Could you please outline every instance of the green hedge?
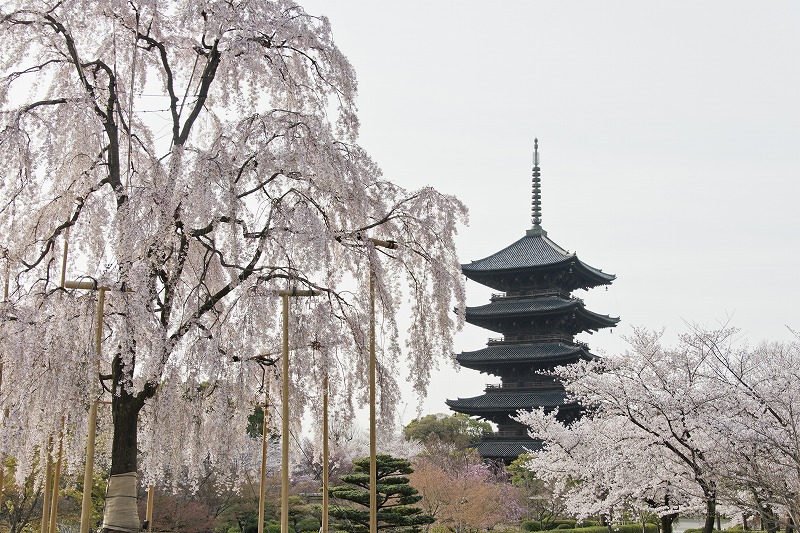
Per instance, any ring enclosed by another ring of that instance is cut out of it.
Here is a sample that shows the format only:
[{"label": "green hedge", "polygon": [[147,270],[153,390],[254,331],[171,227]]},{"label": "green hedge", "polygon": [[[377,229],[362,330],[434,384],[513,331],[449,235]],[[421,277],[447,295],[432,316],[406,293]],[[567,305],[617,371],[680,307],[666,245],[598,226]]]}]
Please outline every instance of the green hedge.
[{"label": "green hedge", "polygon": [[523,521],[521,525],[522,529],[528,532],[549,531],[558,529],[560,530],[565,529],[574,529],[576,526],[576,520],[566,519],[555,519],[543,522],[532,520]]},{"label": "green hedge", "polygon": [[[583,527],[568,529],[563,529],[557,526],[557,529],[550,529],[545,531],[555,531],[558,533],[608,533],[610,529],[606,526],[597,526]],[[643,533],[642,524],[625,524],[623,525],[612,525],[611,528],[612,533]],[[658,533],[658,526],[654,524],[645,524],[644,533]]]}]

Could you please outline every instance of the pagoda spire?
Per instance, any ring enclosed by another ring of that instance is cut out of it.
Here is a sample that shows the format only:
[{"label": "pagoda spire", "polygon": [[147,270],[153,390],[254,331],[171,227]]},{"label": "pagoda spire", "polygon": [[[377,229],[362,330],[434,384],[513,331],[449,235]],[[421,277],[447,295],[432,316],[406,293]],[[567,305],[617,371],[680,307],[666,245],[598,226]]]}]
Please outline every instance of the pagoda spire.
[{"label": "pagoda spire", "polygon": [[541,184],[539,163],[538,142],[538,138],[535,138],[534,143],[533,163],[532,174],[532,187],[531,216],[532,228],[527,233],[528,236],[547,236],[541,225],[542,214],[541,209]]}]

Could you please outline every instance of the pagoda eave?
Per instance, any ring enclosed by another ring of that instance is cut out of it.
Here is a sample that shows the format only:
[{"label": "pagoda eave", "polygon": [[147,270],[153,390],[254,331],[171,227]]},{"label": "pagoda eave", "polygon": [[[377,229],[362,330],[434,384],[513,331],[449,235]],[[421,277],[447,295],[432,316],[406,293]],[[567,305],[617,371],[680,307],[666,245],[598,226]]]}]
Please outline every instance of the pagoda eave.
[{"label": "pagoda eave", "polygon": [[574,335],[582,331],[594,332],[604,328],[615,327],[620,319],[591,312],[581,307],[573,309],[565,309],[549,313],[506,313],[498,312],[495,316],[483,313],[476,316],[468,308],[464,318],[467,323],[506,335],[517,335],[526,330],[536,331],[537,329],[554,328],[558,331]]},{"label": "pagoda eave", "polygon": [[527,410],[536,407],[541,407],[547,409],[572,405],[577,405],[577,402],[568,399],[566,393],[563,389],[550,391],[525,392],[518,389],[511,389],[506,391],[494,392],[488,392],[479,396],[468,398],[461,398],[454,400],[446,400],[446,404],[452,409],[465,414],[482,416],[482,413],[511,413],[521,410]]},{"label": "pagoda eave", "polygon": [[531,439],[488,439],[482,441],[475,445],[475,448],[482,457],[490,459],[499,460],[509,463],[518,457],[523,454],[540,451],[543,446],[542,441]]},{"label": "pagoda eave", "polygon": [[570,256],[561,261],[543,265],[488,270],[482,269],[473,269],[470,264],[461,264],[462,273],[469,279],[497,290],[505,291],[509,288],[519,284],[520,280],[539,278],[543,275],[550,275],[557,274],[565,280],[561,284],[567,286],[572,290],[577,289],[588,289],[604,285],[610,285],[617,277],[612,274],[608,274],[587,265],[574,256]]},{"label": "pagoda eave", "polygon": [[575,363],[579,360],[590,360],[598,358],[589,352],[585,346],[578,344],[570,344],[562,342],[553,342],[549,343],[512,343],[491,345],[478,351],[464,352],[456,355],[456,360],[461,366],[497,375],[499,373],[488,371],[492,369],[497,369],[519,365],[529,365],[534,364],[546,367]]}]

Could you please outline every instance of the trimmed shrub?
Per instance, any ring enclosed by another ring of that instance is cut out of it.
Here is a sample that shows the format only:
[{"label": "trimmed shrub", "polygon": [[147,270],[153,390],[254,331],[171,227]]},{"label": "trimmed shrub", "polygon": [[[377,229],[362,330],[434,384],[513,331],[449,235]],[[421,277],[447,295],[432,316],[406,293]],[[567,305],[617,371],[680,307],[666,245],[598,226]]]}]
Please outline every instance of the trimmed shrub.
[{"label": "trimmed shrub", "polygon": [[[547,531],[556,531],[559,533],[608,533],[609,531],[608,526],[596,526],[565,529],[557,526],[555,529],[550,529]],[[642,524],[623,524],[621,525],[612,525],[611,528],[612,533],[643,533]],[[644,533],[658,533],[658,526],[654,524],[645,524]]]},{"label": "trimmed shrub", "polygon": [[267,533],[280,533],[281,531],[281,526],[280,522],[279,522],[272,520],[270,521],[265,523],[265,528],[264,528]]},{"label": "trimmed shrub", "polygon": [[576,520],[568,519],[555,519],[542,522],[535,520],[527,520],[522,522],[521,525],[522,530],[527,532],[550,531],[554,530],[573,529],[576,525]]},{"label": "trimmed shrub", "polygon": [[297,533],[308,532],[315,532],[319,531],[321,525],[320,520],[313,517],[304,517],[297,522],[296,529]]}]

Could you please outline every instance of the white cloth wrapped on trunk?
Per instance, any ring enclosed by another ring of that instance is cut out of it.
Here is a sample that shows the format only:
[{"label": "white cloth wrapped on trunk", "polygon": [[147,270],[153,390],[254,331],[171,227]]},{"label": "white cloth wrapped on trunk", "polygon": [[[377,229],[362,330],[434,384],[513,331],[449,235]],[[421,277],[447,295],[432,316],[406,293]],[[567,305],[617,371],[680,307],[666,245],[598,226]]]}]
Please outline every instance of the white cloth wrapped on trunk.
[{"label": "white cloth wrapped on trunk", "polygon": [[110,476],[107,488],[105,507],[103,517],[103,528],[129,533],[139,533],[141,525],[138,514],[137,501],[137,472],[128,472]]}]

